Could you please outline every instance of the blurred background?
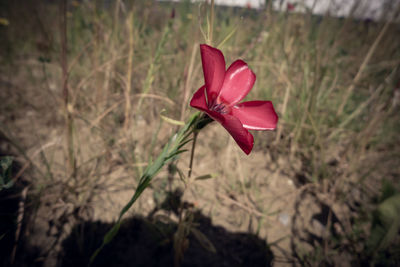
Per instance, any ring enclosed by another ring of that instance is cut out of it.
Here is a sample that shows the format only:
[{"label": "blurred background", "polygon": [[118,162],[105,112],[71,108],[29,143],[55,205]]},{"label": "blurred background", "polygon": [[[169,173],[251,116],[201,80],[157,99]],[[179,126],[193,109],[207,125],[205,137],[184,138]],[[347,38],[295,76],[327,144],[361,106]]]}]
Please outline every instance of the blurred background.
[{"label": "blurred background", "polygon": [[322,1],[301,0],[233,1],[197,1],[92,0],[80,1],[4,1],[0,2],[0,175],[0,263],[5,266],[87,266],[90,257],[131,197],[144,170],[178,128],[177,122],[185,121],[195,112],[188,104],[193,93],[204,83],[198,44],[207,42],[223,51],[227,65],[239,58],[245,60],[258,78],[247,99],[272,100],[279,117],[277,130],[269,132],[253,132],[256,146],[248,157],[238,148],[228,133],[217,122],[207,126],[198,136],[191,179],[185,177],[189,167],[190,152],[181,154],[160,172],[128,213],[117,237],[100,253],[93,266],[172,266],[174,237],[181,215],[177,207],[193,210],[181,266],[359,266],[363,265],[396,266],[400,264],[400,187],[399,183],[400,165],[400,46],[399,1]]}]

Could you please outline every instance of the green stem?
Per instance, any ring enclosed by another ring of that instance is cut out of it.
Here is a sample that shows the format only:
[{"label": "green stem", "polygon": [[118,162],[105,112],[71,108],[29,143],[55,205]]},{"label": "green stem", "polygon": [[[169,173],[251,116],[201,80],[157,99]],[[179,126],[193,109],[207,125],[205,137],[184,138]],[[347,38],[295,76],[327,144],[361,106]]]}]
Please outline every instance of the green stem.
[{"label": "green stem", "polygon": [[194,131],[193,134],[193,139],[191,153],[189,168],[188,175],[188,180],[191,176],[193,163],[194,157],[195,149],[198,133],[198,131]]}]

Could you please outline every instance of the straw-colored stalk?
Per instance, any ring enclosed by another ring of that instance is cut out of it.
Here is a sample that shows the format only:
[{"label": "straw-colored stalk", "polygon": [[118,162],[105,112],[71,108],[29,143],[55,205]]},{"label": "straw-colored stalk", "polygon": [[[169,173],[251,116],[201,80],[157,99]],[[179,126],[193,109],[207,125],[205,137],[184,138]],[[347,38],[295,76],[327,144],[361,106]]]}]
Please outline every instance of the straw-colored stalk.
[{"label": "straw-colored stalk", "polygon": [[387,30],[390,24],[389,20],[384,26],[370,48],[359,69],[353,81],[349,87],[348,87],[339,107],[337,112],[337,116],[340,116],[342,113],[346,104],[354,89],[356,84],[359,82],[366,67],[379,44]]},{"label": "straw-colored stalk", "polygon": [[[194,71],[193,72],[194,66],[196,53],[197,53],[198,44],[197,43],[193,45],[193,46],[190,63],[189,66],[187,76],[185,83],[183,98],[181,109],[180,120],[183,121],[184,121],[185,117],[185,112],[187,107],[187,103],[189,96],[189,94],[191,90],[190,86],[191,84]],[[196,73],[198,69],[199,68],[196,68]]]},{"label": "straw-colored stalk", "polygon": [[214,17],[214,0],[211,0],[211,4],[209,5],[211,5],[210,9],[211,9],[210,13],[210,17],[209,32],[209,44],[212,45],[213,45],[212,40],[213,42],[213,33]]},{"label": "straw-colored stalk", "polygon": [[125,112],[124,129],[128,131],[130,124],[131,105],[130,96],[131,92],[132,70],[133,61],[134,45],[134,22],[133,11],[129,14],[127,25],[129,33],[129,47],[128,64],[127,81],[125,91]]},{"label": "straw-colored stalk", "polygon": [[[117,56],[116,50],[117,50],[115,46],[116,46],[114,39],[114,36],[117,36],[118,25],[119,17],[120,1],[122,0],[117,0],[115,5],[114,18],[114,24],[112,32],[110,33],[109,40],[108,40],[110,44],[109,46],[111,51],[111,61],[114,61]],[[111,65],[107,65],[105,72],[105,78],[103,86],[102,97],[102,99],[108,101],[108,92],[113,71],[113,65],[109,64]]]},{"label": "straw-colored stalk", "polygon": [[68,73],[67,50],[67,21],[66,17],[67,9],[66,4],[67,6],[66,0],[62,0],[64,1],[60,1],[60,8],[59,25],[60,29],[61,51],[61,58],[60,62],[62,70],[62,91],[64,104],[65,124],[66,129],[67,149],[67,159],[69,167],[69,171],[68,175],[70,175],[75,178],[76,176],[76,163],[74,154],[73,127],[73,119],[72,117],[73,107],[70,103],[69,99],[68,80]]}]

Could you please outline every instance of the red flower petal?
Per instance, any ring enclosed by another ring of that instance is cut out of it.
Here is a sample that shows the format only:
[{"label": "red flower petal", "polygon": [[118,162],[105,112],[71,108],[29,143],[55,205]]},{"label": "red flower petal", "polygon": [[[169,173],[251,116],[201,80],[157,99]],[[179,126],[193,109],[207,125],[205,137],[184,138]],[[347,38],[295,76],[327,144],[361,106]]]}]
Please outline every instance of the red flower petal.
[{"label": "red flower petal", "polygon": [[245,62],[241,60],[237,60],[229,67],[225,75],[225,77],[219,97],[221,101],[232,106],[242,100],[249,92],[252,88],[255,82],[256,78],[255,74],[250,70]]},{"label": "red flower petal", "polygon": [[190,106],[191,106],[200,110],[204,112],[208,112],[208,107],[206,102],[205,91],[205,86],[203,86],[197,90],[194,94],[190,102]]},{"label": "red flower petal", "polygon": [[190,105],[206,113],[212,118],[220,123],[231,135],[242,150],[247,154],[251,153],[254,143],[253,135],[247,130],[270,130],[275,129],[278,119],[272,104],[270,101],[252,101],[236,104],[240,101],[247,95],[254,85],[256,78],[255,74],[249,68],[246,63],[241,60],[235,61],[225,73],[225,62],[224,57],[220,50],[206,45],[201,45],[200,49],[201,53],[205,85],[198,89],[191,100]]},{"label": "red flower petal", "polygon": [[233,107],[231,111],[233,116],[237,117],[242,123],[244,128],[251,130],[271,130],[275,129],[278,121],[278,117],[274,109],[273,105],[271,101],[247,101],[239,104]]},{"label": "red flower petal", "polygon": [[204,44],[203,43],[200,47],[204,77],[208,100],[209,102],[215,100],[219,93],[223,84],[225,75],[225,62],[224,57],[221,51],[217,49]]},{"label": "red flower petal", "polygon": [[219,122],[230,134],[234,139],[241,149],[248,155],[251,151],[254,143],[253,136],[249,133],[247,129],[245,129],[239,119],[231,115],[226,114],[222,114],[208,109],[205,96],[205,86],[203,86],[195,92],[192,99],[190,103],[191,106],[200,110],[207,113],[210,117]]},{"label": "red flower petal", "polygon": [[253,135],[246,129],[243,126],[239,119],[231,115],[227,114],[221,114],[217,112],[210,110],[206,113],[215,120],[221,123],[221,124],[230,134],[239,146],[246,154],[250,153],[253,147],[254,142]]}]

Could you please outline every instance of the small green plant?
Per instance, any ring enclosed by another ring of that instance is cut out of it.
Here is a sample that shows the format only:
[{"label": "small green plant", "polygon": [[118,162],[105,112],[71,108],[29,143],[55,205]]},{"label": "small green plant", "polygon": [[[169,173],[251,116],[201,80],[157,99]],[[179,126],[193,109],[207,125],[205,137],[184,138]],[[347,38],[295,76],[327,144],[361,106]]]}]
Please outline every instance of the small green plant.
[{"label": "small green plant", "polygon": [[[384,263],[384,262],[389,263],[383,255],[398,237],[397,235],[400,229],[400,193],[389,183],[384,183],[383,185],[382,196],[379,204],[373,213],[372,220],[371,232],[366,244],[366,255],[375,262]],[[398,244],[396,249],[399,249]]]},{"label": "small green plant", "polygon": [[7,156],[0,159],[0,191],[4,189],[8,189],[12,187],[14,183],[12,179],[12,166],[13,158],[9,156]]}]

